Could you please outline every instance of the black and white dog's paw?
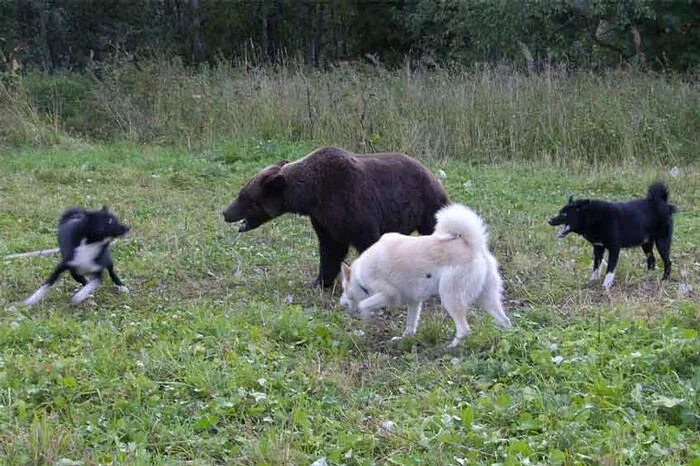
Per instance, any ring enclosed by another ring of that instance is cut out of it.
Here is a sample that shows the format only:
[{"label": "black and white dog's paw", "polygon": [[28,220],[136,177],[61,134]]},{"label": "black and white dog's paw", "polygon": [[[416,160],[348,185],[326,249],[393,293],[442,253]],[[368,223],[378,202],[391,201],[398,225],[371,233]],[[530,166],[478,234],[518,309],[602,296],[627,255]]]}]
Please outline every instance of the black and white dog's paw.
[{"label": "black and white dog's paw", "polygon": [[130,289],[125,285],[121,285],[117,287],[117,289],[120,293],[129,294],[130,294]]},{"label": "black and white dog's paw", "polygon": [[92,293],[101,285],[101,280],[95,279],[90,281],[84,286],[76,293],[75,293],[71,299],[71,303],[74,305],[80,304],[93,294]]}]

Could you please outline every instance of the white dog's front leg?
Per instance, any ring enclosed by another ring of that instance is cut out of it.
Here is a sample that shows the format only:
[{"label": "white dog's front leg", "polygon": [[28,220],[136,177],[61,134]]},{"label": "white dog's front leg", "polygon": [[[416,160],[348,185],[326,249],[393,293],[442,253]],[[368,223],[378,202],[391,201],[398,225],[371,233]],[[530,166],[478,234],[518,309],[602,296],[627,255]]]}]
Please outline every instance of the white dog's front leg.
[{"label": "white dog's front leg", "polygon": [[422,303],[408,303],[408,310],[406,322],[406,326],[405,330],[403,334],[404,337],[409,336],[415,335],[420,318],[422,307]]},{"label": "white dog's front leg", "polygon": [[101,285],[102,281],[101,279],[94,279],[90,281],[73,296],[71,300],[72,304],[76,305],[82,303],[86,299]]},{"label": "white dog's front leg", "polygon": [[390,341],[397,341],[403,338],[415,335],[420,317],[422,307],[422,303],[420,302],[418,303],[409,303],[406,321],[406,326],[404,331],[402,335],[398,336],[392,337]]},{"label": "white dog's front leg", "polygon": [[364,320],[368,320],[370,312],[379,309],[388,305],[389,301],[387,297],[382,293],[375,293],[375,294],[361,301],[358,305],[358,309],[360,313],[360,317]]}]

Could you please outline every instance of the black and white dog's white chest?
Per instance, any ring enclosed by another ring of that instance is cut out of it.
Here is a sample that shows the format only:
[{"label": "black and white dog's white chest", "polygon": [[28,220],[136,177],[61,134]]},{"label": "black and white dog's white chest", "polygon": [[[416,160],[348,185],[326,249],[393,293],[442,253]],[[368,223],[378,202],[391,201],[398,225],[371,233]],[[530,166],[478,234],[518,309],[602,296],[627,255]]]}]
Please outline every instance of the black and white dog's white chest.
[{"label": "black and white dog's white chest", "polygon": [[80,274],[93,273],[100,271],[104,266],[97,261],[102,255],[105,249],[113,238],[106,238],[100,241],[89,243],[84,237],[81,242],[73,251],[73,255],[71,259],[67,264],[76,270],[76,272]]}]

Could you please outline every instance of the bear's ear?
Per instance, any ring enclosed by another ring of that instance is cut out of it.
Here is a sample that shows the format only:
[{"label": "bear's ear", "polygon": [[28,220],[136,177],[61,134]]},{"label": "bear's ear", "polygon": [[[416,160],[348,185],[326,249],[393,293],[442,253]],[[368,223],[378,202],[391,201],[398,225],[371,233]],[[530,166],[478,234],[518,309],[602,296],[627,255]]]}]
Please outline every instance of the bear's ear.
[{"label": "bear's ear", "polygon": [[266,190],[270,192],[279,192],[283,190],[286,186],[286,180],[282,174],[278,173],[278,174],[273,175],[268,178],[264,180],[263,185]]},{"label": "bear's ear", "polygon": [[590,199],[579,199],[575,204],[574,206],[575,210],[580,211],[584,211],[589,209],[591,203]]}]

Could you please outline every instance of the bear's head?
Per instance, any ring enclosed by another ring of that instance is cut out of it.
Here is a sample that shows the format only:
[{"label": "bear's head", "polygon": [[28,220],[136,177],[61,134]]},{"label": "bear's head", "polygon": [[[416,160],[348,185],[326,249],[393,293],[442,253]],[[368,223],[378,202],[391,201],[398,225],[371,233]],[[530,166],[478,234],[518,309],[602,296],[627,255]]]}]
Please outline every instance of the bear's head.
[{"label": "bear's head", "polygon": [[281,168],[287,163],[283,161],[267,167],[263,169],[244,185],[238,195],[233,201],[222,213],[226,222],[230,223],[242,220],[238,232],[245,232],[256,228],[266,222],[284,213],[284,192],[287,185]]}]

